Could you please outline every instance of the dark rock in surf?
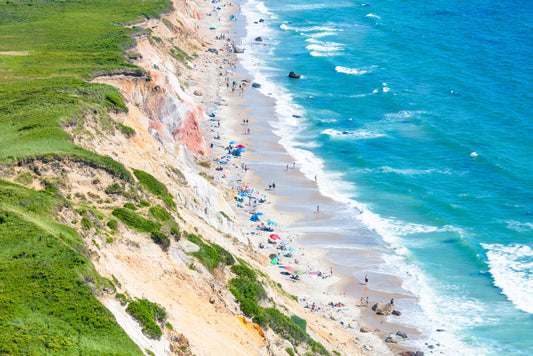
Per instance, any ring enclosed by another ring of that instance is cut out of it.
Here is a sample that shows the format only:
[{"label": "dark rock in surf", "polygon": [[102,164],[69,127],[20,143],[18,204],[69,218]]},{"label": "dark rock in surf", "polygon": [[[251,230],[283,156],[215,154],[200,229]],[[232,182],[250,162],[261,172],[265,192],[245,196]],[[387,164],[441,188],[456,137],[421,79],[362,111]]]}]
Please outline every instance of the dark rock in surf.
[{"label": "dark rock in surf", "polygon": [[291,71],[288,76],[289,78],[298,79],[301,77],[298,73],[297,75],[296,73]]},{"label": "dark rock in surf", "polygon": [[254,88],[259,88],[262,86],[258,83],[253,83],[252,86]]},{"label": "dark rock in surf", "polygon": [[391,314],[396,316],[400,316],[401,314],[401,312],[397,310],[393,310]]},{"label": "dark rock in surf", "polygon": [[255,41],[259,42],[263,42],[263,41],[262,37],[257,37],[256,36]]}]

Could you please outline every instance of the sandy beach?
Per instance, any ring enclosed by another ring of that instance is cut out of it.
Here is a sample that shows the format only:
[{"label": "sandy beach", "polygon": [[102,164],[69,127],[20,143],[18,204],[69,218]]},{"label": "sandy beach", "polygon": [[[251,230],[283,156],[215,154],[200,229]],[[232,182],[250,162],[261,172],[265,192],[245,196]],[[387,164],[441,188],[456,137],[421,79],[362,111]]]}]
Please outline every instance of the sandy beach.
[{"label": "sandy beach", "polygon": [[[335,264],[335,258],[325,249],[317,247],[327,241],[333,241],[345,237],[329,228],[336,203],[320,194],[317,183],[311,181],[300,171],[298,166],[279,143],[279,138],[272,131],[269,121],[275,120],[274,101],[251,86],[250,75],[238,62],[238,55],[232,53],[234,40],[238,48],[240,38],[244,35],[244,18],[239,18],[238,9],[229,5],[221,10],[220,19],[234,14],[237,19],[226,24],[222,21],[216,30],[204,29],[213,46],[220,49],[216,60],[225,64],[217,68],[217,90],[211,89],[211,94],[203,97],[205,108],[211,118],[202,128],[213,152],[208,156],[211,167],[209,174],[214,177],[215,184],[224,186],[236,192],[244,187],[252,189],[256,197],[265,196],[265,203],[257,203],[245,197],[239,202],[235,200],[232,204],[242,230],[255,250],[269,260],[274,253],[278,256],[277,264],[271,264],[268,268],[270,277],[279,284],[290,294],[298,296],[301,305],[308,308],[310,313],[320,313],[360,338],[365,335],[360,329],[378,331],[383,339],[389,334],[402,331],[415,338],[418,332],[375,314],[369,307],[378,302],[388,302],[394,297],[396,305],[413,296],[401,294],[400,280],[385,280],[382,274],[369,271],[377,257],[370,251],[349,251],[357,263],[355,269]],[[244,145],[245,151],[239,157],[229,154],[236,145]],[[267,220],[276,222],[272,232],[259,230],[260,223],[268,227]],[[379,290],[382,284],[388,284],[387,290],[396,285],[399,292],[394,294]],[[269,235],[274,233],[282,238],[277,244],[269,244]],[[251,214],[257,212],[263,213],[257,222],[250,221]],[[391,353],[388,349],[375,345],[376,351],[384,354]],[[285,265],[291,271],[298,271],[298,281],[290,277],[296,274],[285,272]],[[362,279],[366,274],[371,280],[367,286]],[[397,345],[392,345],[395,352],[400,350]],[[354,272],[358,272],[359,278],[353,278]],[[282,240],[284,250],[279,249]],[[365,301],[361,307],[360,297]],[[290,254],[284,253],[291,247]]]}]

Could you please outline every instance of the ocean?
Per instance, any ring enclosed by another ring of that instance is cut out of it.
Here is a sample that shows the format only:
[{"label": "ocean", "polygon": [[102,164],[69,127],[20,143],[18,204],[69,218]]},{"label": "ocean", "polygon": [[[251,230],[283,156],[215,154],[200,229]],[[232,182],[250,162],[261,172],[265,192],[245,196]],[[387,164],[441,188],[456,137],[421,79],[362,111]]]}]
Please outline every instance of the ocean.
[{"label": "ocean", "polygon": [[[416,302],[404,302],[410,313],[399,321],[421,331],[425,340],[442,344],[439,354],[533,355],[533,75],[532,49],[533,45],[533,2],[524,0],[497,1],[409,0],[340,0],[329,2],[313,0],[243,0],[237,18],[246,20],[246,34],[241,43],[246,53],[239,55],[241,64],[261,86],[258,91],[274,99],[276,114],[268,123],[300,170],[312,182],[316,176],[320,192],[334,201],[326,227],[345,237],[315,244],[326,249],[355,279],[367,272],[349,258],[349,250],[371,249],[381,257],[372,263],[372,272],[401,278],[402,288],[417,297]],[[300,79],[288,79],[290,70],[302,75]]]}]

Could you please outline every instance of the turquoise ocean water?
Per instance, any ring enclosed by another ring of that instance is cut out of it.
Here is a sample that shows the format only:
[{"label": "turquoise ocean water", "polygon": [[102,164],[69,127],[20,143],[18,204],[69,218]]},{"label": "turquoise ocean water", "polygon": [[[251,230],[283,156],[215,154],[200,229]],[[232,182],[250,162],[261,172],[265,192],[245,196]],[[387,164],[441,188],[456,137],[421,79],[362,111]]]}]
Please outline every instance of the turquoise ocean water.
[{"label": "turquoise ocean water", "polygon": [[[275,98],[277,117],[269,124],[309,179],[318,174],[320,191],[338,201],[337,221],[363,234],[368,231],[384,247],[385,270],[393,271],[404,280],[404,287],[418,296],[418,315],[405,322],[447,345],[446,353],[533,355],[533,154],[533,20],[533,2],[525,0],[496,1],[410,0],[319,1],[315,0],[249,0],[241,2],[241,12],[235,15],[247,21],[241,61],[261,86],[260,91]],[[301,80],[288,80],[289,70],[302,74]],[[437,327],[447,329],[446,336],[434,332]],[[348,246],[353,242],[343,240],[338,243]],[[264,42],[254,41],[260,35]]]}]

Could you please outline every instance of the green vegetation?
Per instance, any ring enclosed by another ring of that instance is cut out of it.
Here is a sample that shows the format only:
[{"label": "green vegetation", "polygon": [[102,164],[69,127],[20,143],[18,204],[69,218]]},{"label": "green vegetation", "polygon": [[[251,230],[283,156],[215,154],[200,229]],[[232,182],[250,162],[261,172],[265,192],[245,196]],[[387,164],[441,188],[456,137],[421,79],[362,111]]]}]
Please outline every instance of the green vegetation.
[{"label": "green vegetation", "polygon": [[156,231],[152,231],[151,233],[151,237],[153,241],[157,244],[161,246],[161,248],[165,251],[167,251],[170,245],[170,239],[164,234],[160,232]]},{"label": "green vegetation", "polygon": [[130,302],[126,310],[131,315],[140,322],[143,327],[142,332],[149,337],[156,339],[161,339],[162,331],[158,324],[164,322],[166,317],[165,311],[158,305],[145,299],[142,299]]},{"label": "green vegetation", "polygon": [[295,356],[295,354],[292,348],[286,348],[286,351],[289,356]]},{"label": "green vegetation", "polygon": [[209,162],[205,161],[196,161],[197,164],[201,166],[206,168],[210,168],[211,166]]},{"label": "green vegetation", "polygon": [[81,224],[83,228],[83,229],[87,230],[94,226],[92,222],[86,217],[84,216],[81,220]]},{"label": "green vegetation", "polygon": [[161,228],[161,224],[146,219],[142,217],[133,211],[129,209],[125,208],[117,208],[111,213],[129,227],[137,231],[142,232],[149,233],[152,231],[157,231]]},{"label": "green vegetation", "polygon": [[125,190],[124,186],[118,183],[112,183],[112,184],[108,186],[105,190],[105,193],[109,195],[114,195],[112,194],[120,195],[124,194],[124,190]]},{"label": "green vegetation", "polygon": [[137,210],[137,207],[132,203],[128,202],[124,204],[124,208],[126,208],[132,210]]},{"label": "green vegetation", "polygon": [[311,338],[306,334],[305,329],[306,325],[304,320],[296,316],[290,318],[285,315],[276,308],[264,308],[258,303],[262,300],[266,299],[266,293],[254,270],[240,261],[240,265],[232,265],[232,272],[237,276],[229,282],[230,290],[240,304],[241,310],[248,316],[253,318],[253,321],[263,326],[267,326],[284,338],[297,345],[303,342],[307,343],[312,352],[324,355],[328,355],[327,351],[322,345]]},{"label": "green vegetation", "polygon": [[111,283],[99,276],[86,256],[86,251],[80,238],[74,230],[53,220],[54,212],[65,203],[64,199],[44,191],[36,191],[0,180],[0,354],[18,355],[23,354],[116,354],[117,350],[129,355],[142,355],[141,351],[128,337],[116,322],[113,316],[93,295],[104,287],[112,288]]},{"label": "green vegetation", "polygon": [[138,180],[140,184],[150,192],[155,195],[162,199],[169,207],[175,207],[176,205],[171,195],[168,191],[165,185],[159,181],[154,177],[148,173],[143,171],[134,169],[133,171]]},{"label": "green vegetation", "polygon": [[210,270],[212,270],[219,266],[222,262],[225,265],[233,265],[235,262],[235,260],[231,254],[220,246],[213,243],[209,244],[204,242],[201,238],[196,235],[192,234],[186,234],[187,239],[200,247],[199,251],[191,253],[191,255],[197,258],[204,266]]},{"label": "green vegetation", "polygon": [[118,224],[117,220],[113,219],[109,221],[108,220],[107,226],[112,230],[116,230],[118,226]]},{"label": "green vegetation", "polygon": [[220,211],[220,214],[227,219],[231,221],[233,220],[223,211]]},{"label": "green vegetation", "polygon": [[143,207],[149,207],[150,205],[150,203],[144,200],[141,200],[138,205],[142,208]]},{"label": "green vegetation", "polygon": [[194,58],[190,56],[184,51],[181,49],[177,47],[175,47],[170,50],[170,55],[180,62],[184,63],[187,67],[187,61],[192,61]]},{"label": "green vegetation", "polygon": [[298,317],[300,316],[294,315],[292,316],[291,316],[290,320],[297,326],[305,333],[307,324],[305,319]]},{"label": "green vegetation", "polygon": [[118,127],[122,134],[129,138],[135,136],[136,132],[135,129],[132,128],[128,126],[124,125],[120,123],[116,123]]},{"label": "green vegetation", "polygon": [[32,173],[28,171],[24,171],[26,172],[21,172],[15,179],[15,181],[22,184],[27,186],[33,183],[34,177]]},{"label": "green vegetation", "polygon": [[157,205],[150,208],[149,211],[152,216],[161,221],[168,221],[172,218],[171,217],[170,213],[164,208],[159,205]]}]

